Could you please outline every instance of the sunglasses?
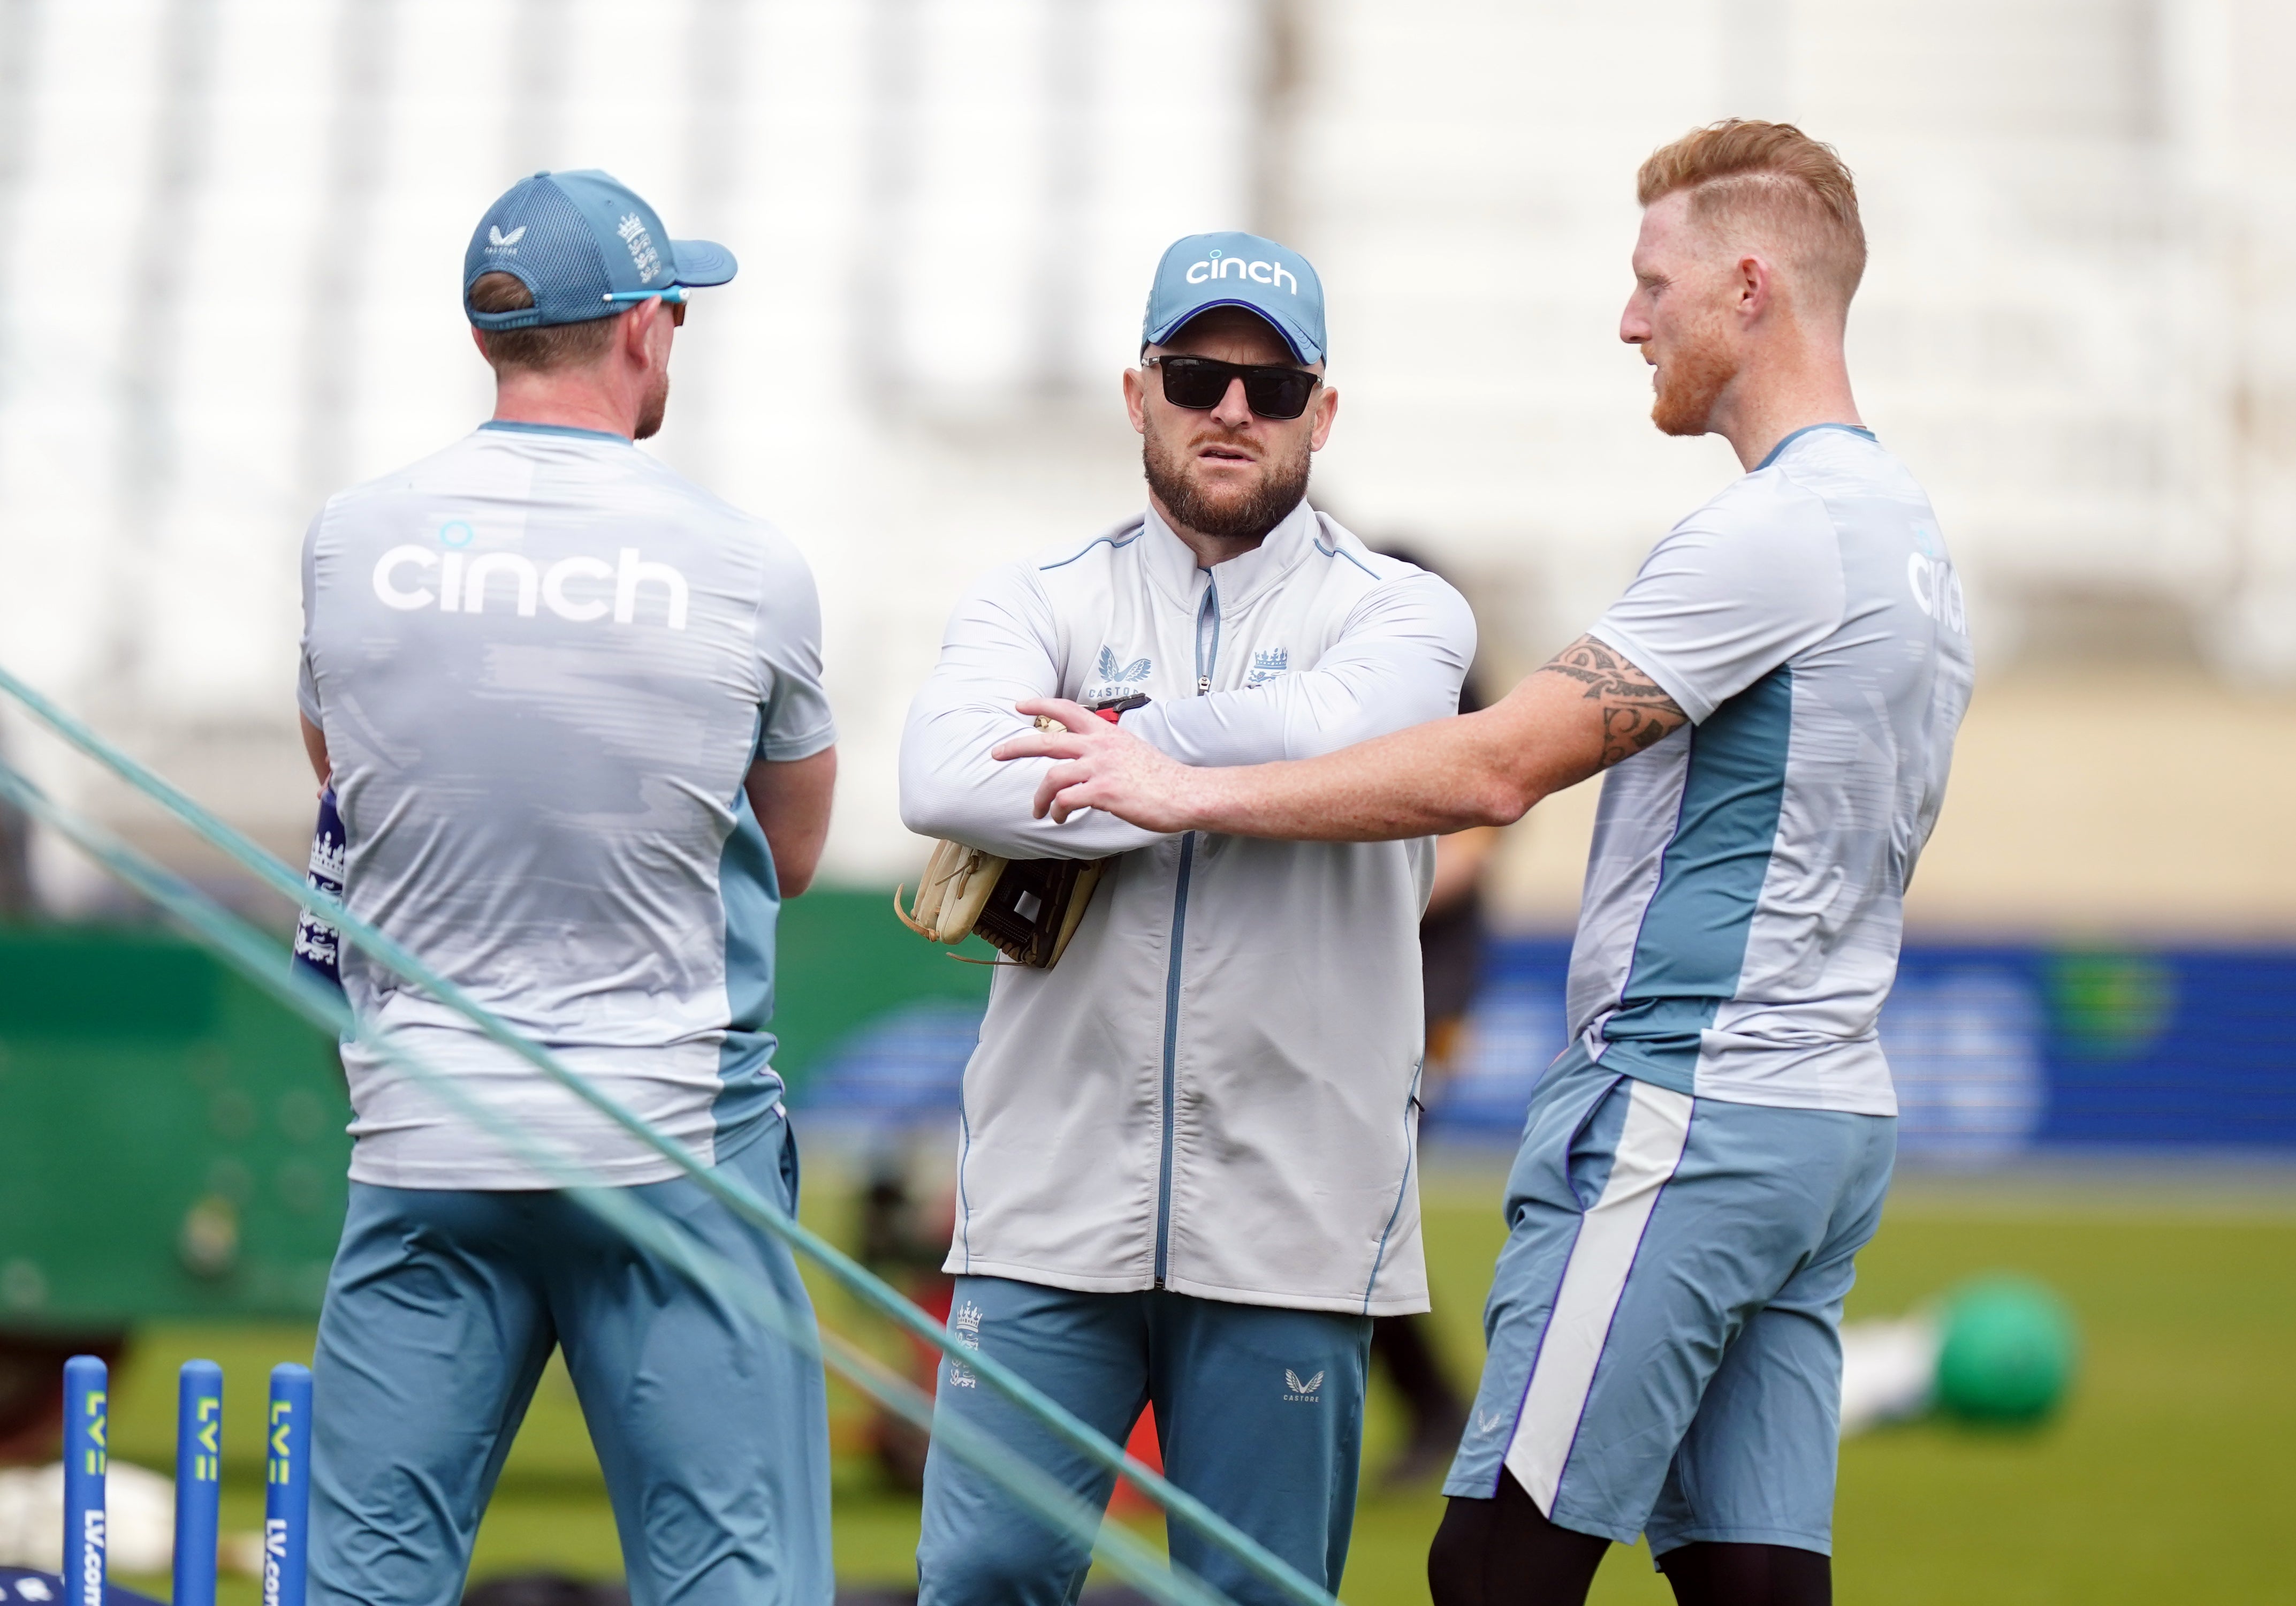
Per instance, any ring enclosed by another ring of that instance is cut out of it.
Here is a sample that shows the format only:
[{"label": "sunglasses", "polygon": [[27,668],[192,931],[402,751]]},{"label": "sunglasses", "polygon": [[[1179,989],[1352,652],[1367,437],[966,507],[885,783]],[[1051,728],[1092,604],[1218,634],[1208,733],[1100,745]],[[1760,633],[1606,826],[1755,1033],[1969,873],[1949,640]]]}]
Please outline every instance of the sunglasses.
[{"label": "sunglasses", "polygon": [[1160,368],[1165,399],[1175,406],[1193,410],[1210,410],[1220,405],[1233,380],[1242,379],[1247,404],[1253,415],[1274,421],[1300,418],[1321,380],[1316,375],[1291,366],[1238,365],[1201,357],[1165,355],[1145,358],[1143,366]]},{"label": "sunglasses", "polygon": [[603,298],[609,303],[632,304],[652,299],[660,299],[670,312],[673,327],[681,327],[685,322],[687,302],[682,287],[672,286],[668,290],[611,292]]}]

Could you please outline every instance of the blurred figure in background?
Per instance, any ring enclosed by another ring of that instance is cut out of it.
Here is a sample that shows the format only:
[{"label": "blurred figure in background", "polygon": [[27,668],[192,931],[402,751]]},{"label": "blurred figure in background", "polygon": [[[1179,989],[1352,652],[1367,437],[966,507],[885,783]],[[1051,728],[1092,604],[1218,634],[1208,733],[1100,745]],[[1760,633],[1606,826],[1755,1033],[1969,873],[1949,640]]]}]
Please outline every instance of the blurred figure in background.
[{"label": "blurred figure in background", "polygon": [[[1474,827],[1439,838],[1434,883],[1419,932],[1427,1014],[1426,1071],[1423,1084],[1423,1100],[1431,1104],[1461,1061],[1467,1048],[1467,1021],[1481,984],[1488,938],[1484,894],[1485,880],[1501,839],[1497,828]],[[1477,712],[1485,705],[1473,693],[1472,677],[1462,696],[1461,713]]]},{"label": "blurred figure in background", "polygon": [[[1427,1032],[1420,1094],[1423,1107],[1433,1107],[1464,1051],[1468,1017],[1481,984],[1488,943],[1483,883],[1501,836],[1496,827],[1472,827],[1437,838],[1434,883],[1418,928]],[[1467,1403],[1443,1363],[1432,1312],[1375,1317],[1371,1354],[1401,1396],[1409,1417],[1405,1445],[1382,1476],[1390,1488],[1414,1485],[1445,1470],[1467,1422]],[[1474,714],[1487,706],[1472,667],[1461,685],[1459,712]],[[1443,572],[1423,555],[1401,544],[1383,548],[1387,556],[1439,575]]]},{"label": "blurred figure in background", "polygon": [[[1421,1091],[1423,1104],[1433,1105],[1464,1050],[1466,1022],[1481,983],[1488,944],[1484,881],[1501,838],[1497,828],[1477,825],[1438,837],[1434,883],[1419,928],[1426,1027],[1425,1068]],[[1459,714],[1476,714],[1488,706],[1478,672],[1471,666],[1459,692]],[[1449,580],[1449,576],[1420,552],[1398,542],[1382,548],[1387,556]]]},{"label": "blurred figure in background", "polygon": [[[954,1229],[955,1203],[953,1189],[924,1190],[926,1199],[913,1184],[915,1157],[903,1145],[887,1143],[873,1152],[861,1201],[861,1262],[938,1321],[947,1322],[953,1302],[955,1278],[941,1268]],[[882,1406],[873,1415],[873,1436],[879,1464],[895,1487],[921,1495],[930,1436],[906,1419]],[[911,1380],[931,1394],[937,1388],[940,1350],[913,1337],[906,1338]]]}]

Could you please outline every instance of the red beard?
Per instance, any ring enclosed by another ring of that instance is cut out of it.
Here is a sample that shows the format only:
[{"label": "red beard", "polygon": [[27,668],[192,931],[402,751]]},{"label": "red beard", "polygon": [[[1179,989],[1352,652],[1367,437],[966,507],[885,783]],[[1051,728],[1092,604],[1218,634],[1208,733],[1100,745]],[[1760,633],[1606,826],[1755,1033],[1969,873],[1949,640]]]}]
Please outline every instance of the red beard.
[{"label": "red beard", "polygon": [[1718,329],[1708,327],[1686,334],[1658,369],[1658,380],[1652,416],[1655,426],[1670,436],[1693,436],[1707,433],[1716,401],[1738,372],[1738,360]]}]

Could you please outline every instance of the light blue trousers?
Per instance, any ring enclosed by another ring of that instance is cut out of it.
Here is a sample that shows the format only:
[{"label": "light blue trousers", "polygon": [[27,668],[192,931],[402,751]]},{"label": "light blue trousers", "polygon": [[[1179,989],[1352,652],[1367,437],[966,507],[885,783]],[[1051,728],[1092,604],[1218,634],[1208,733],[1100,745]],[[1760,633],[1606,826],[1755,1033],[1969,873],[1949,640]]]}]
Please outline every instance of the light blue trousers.
[{"label": "light blue trousers", "polygon": [[[1233,1304],[1164,1292],[1081,1293],[996,1278],[965,1277],[957,1281],[949,1330],[1010,1367],[1110,1438],[1123,1443],[1145,1404],[1153,1404],[1167,1477],[1308,1577],[1336,1591],[1346,1556],[1356,1499],[1370,1318]],[[936,1442],[928,1455],[919,1568],[921,1606],[1062,1606],[1076,1600],[1089,1566],[1088,1548],[1027,1517],[992,1481]],[[956,1415],[1000,1439],[1099,1509],[1111,1498],[1114,1478],[1057,1440],[973,1374],[943,1361],[936,1413]],[[1168,1524],[1173,1559],[1243,1606],[1281,1599],[1179,1519]]]},{"label": "light blue trousers", "polygon": [[[635,1606],[824,1606],[832,1597],[825,1394],[820,1364],[633,1246],[567,1196],[554,1192],[407,1190],[355,1184],[323,1311],[315,1367],[311,1599],[315,1606],[456,1606],[479,1522],[553,1347],[562,1347],[608,1484]],[[770,1287],[809,1328],[812,1310],[789,1251],[682,1178],[628,1190]],[[783,1120],[720,1165],[794,1213],[798,1165]]]}]

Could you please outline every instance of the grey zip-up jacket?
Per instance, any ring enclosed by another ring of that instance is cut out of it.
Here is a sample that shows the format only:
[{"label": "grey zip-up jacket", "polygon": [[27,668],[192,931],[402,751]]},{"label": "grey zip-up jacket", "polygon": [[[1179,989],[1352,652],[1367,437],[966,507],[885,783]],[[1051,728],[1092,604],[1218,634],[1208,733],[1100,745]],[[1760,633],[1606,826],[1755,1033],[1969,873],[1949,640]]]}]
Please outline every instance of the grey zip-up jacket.
[{"label": "grey zip-up jacket", "polygon": [[1163,837],[1095,811],[1058,826],[1029,816],[1045,760],[996,763],[989,750],[1027,726],[1014,703],[1052,694],[1094,703],[1144,691],[1153,700],[1122,726],[1185,762],[1217,766],[1311,756],[1455,712],[1476,632],[1465,601],[1435,575],[1377,554],[1304,502],[1255,550],[1206,570],[1152,511],[1103,535],[994,572],[954,613],[937,668],[912,705],[901,750],[901,811],[909,828],[1009,856],[1115,859],[1056,969],[1000,968],[965,1085],[956,1231],[946,1269],[1089,1291],[1170,1290],[1232,1302],[1382,1315],[1427,1308],[1414,1159],[1423,1023],[1416,928],[1431,878],[1432,841],[1307,844],[1195,833]]}]

